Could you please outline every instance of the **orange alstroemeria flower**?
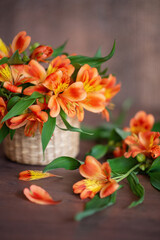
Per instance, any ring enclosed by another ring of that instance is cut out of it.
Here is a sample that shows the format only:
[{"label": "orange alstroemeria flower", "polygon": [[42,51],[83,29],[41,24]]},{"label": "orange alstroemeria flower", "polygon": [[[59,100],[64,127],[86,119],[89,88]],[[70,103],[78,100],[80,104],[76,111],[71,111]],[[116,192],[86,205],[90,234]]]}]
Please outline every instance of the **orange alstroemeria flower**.
[{"label": "orange alstroemeria flower", "polygon": [[14,38],[11,45],[9,46],[11,47],[6,46],[4,42],[3,42],[1,38],[0,41],[0,58],[7,57],[13,56],[11,55],[17,50],[19,50],[19,53],[21,53],[26,50],[26,49],[29,45],[31,40],[31,37],[30,36],[26,36],[26,32],[24,31],[21,32],[19,32]]},{"label": "orange alstroemeria flower", "polygon": [[[96,113],[102,112],[105,108],[105,97],[101,92],[101,91],[103,87],[101,84],[101,78],[98,73],[98,70],[95,68],[90,67],[88,64],[85,64],[85,65],[81,67],[77,75],[76,82],[82,82],[85,90],[87,93],[87,97],[83,100],[79,102],[77,107],[78,111],[77,115],[78,115],[79,120],[82,121],[84,116],[83,109],[83,108],[89,111]],[[79,115],[80,112],[80,117]]]},{"label": "orange alstroemeria flower", "polygon": [[60,70],[57,71],[48,75],[48,76],[43,83],[44,86],[49,90],[53,92],[53,94],[50,98],[48,104],[48,108],[50,109],[50,113],[51,117],[56,117],[59,115],[60,111],[60,107],[62,107],[62,108],[66,114],[70,117],[74,117],[76,114],[76,106],[75,102],[81,101],[82,100],[86,98],[86,92],[84,91],[83,84],[79,82],[75,82],[70,85],[70,79],[69,75],[65,74],[67,73]]},{"label": "orange alstroemeria flower", "polygon": [[42,111],[39,105],[33,105],[28,108],[32,111],[29,113],[23,114],[19,116],[9,119],[8,123],[8,127],[11,129],[16,129],[21,127],[25,125],[25,129],[24,131],[25,135],[29,137],[34,136],[34,135],[38,127],[40,132],[41,132],[43,127],[43,123],[47,121],[48,119],[48,115],[46,112]]},{"label": "orange alstroemeria flower", "polygon": [[160,133],[158,132],[140,132],[138,135],[134,134],[131,135],[133,136],[129,136],[124,140],[125,142],[129,147],[128,152],[127,152],[123,155],[127,158],[129,158],[131,155],[133,158],[135,157],[140,153],[144,154],[145,155],[149,158],[153,158],[154,159],[160,156],[160,141],[159,136],[160,138]]},{"label": "orange alstroemeria flower", "polygon": [[43,45],[38,46],[37,48],[35,48],[30,57],[32,59],[34,59],[38,61],[38,62],[42,61],[40,62],[46,62],[46,59],[50,57],[52,55],[53,51],[53,49],[51,47]]},{"label": "orange alstroemeria flower", "polygon": [[36,185],[31,185],[30,188],[31,189],[25,188],[23,192],[27,199],[32,202],[37,204],[44,205],[54,205],[59,203],[62,201],[54,201],[50,195],[42,188]]},{"label": "orange alstroemeria flower", "polygon": [[[37,85],[33,86],[31,86],[25,89],[23,92],[26,95],[30,95],[34,92],[36,91],[43,94],[47,94],[48,91],[49,93],[49,89],[52,90],[52,87],[46,88],[45,85],[47,81],[51,81],[51,78],[55,77],[57,75],[52,75],[52,74],[57,72],[57,71],[61,70],[61,72],[65,74],[65,79],[67,75],[69,77],[70,77],[74,71],[75,68],[70,64],[70,60],[65,57],[67,56],[63,55],[61,56],[59,56],[52,60],[48,67],[47,72],[45,70],[39,63],[34,60],[31,60],[29,64],[29,67],[26,66],[25,69],[26,73],[28,73],[33,78],[37,79],[37,82],[33,83]],[[59,87],[62,91],[66,88],[65,86],[61,84]],[[70,84],[70,79],[68,78],[66,87],[67,85],[68,87],[68,81]],[[38,76],[39,74],[39,82],[38,79],[36,76]],[[42,84],[45,80],[45,84],[42,85]]]},{"label": "orange alstroemeria flower", "polygon": [[130,129],[129,129],[131,132],[132,133],[138,134],[140,132],[152,131],[151,130],[154,124],[155,120],[153,115],[151,114],[146,114],[146,112],[142,111],[138,111],[140,112],[137,112],[135,116],[130,120]]},{"label": "orange alstroemeria flower", "polygon": [[1,96],[0,99],[0,130],[2,128],[3,124],[2,122],[1,124],[1,122],[3,118],[6,114],[7,110],[7,107],[5,102]]},{"label": "orange alstroemeria flower", "polygon": [[87,156],[84,164],[80,166],[79,171],[82,176],[87,178],[78,182],[73,185],[73,189],[74,193],[79,194],[80,192],[80,198],[82,199],[89,198],[93,198],[99,191],[101,199],[110,195],[117,190],[119,186],[117,182],[113,179],[111,179],[111,169],[108,162],[106,162],[102,164],[93,157],[91,156]]}]

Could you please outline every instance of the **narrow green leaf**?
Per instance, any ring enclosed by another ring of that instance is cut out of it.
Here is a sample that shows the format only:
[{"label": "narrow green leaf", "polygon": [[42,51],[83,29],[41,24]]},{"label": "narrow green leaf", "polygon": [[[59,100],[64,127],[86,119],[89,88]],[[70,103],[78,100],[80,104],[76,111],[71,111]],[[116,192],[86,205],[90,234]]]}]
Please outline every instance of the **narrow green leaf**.
[{"label": "narrow green leaf", "polygon": [[21,114],[30,106],[35,102],[35,99],[26,99],[28,100],[21,99],[21,100],[17,102],[5,116],[2,120],[2,122],[3,122],[13,117]]},{"label": "narrow green leaf", "polygon": [[16,50],[13,55],[9,58],[8,63],[9,65],[13,65],[14,63],[14,65],[18,64],[22,64],[25,62],[23,62],[18,50]]},{"label": "narrow green leaf", "polygon": [[104,57],[90,57],[78,55],[74,56],[70,56],[68,57],[71,61],[72,65],[74,63],[78,63],[83,65],[84,64],[88,64],[92,67],[96,67],[107,61],[114,55],[115,49],[115,40],[111,51],[112,52],[108,53],[110,54]]},{"label": "narrow green leaf", "polygon": [[129,208],[135,207],[136,206],[140,204],[144,201],[144,196],[145,192],[144,188],[139,182],[139,180],[137,176],[133,171],[127,178],[128,181],[131,189],[134,194],[139,198],[137,201],[133,201],[129,206]]},{"label": "narrow green leaf", "polygon": [[68,131],[68,130],[73,132],[77,132],[84,133],[91,135],[92,135],[92,133],[86,132],[85,132],[81,129],[76,127],[71,126],[68,122],[65,117],[65,115],[63,111],[61,111],[60,114],[62,120],[67,129],[64,129],[59,127],[61,130]]},{"label": "narrow green leaf", "polygon": [[66,42],[57,48],[55,49],[54,50],[54,51],[52,55],[52,57],[55,57],[53,58],[57,57],[57,56],[62,54],[65,47],[68,41],[64,41]]},{"label": "narrow green leaf", "polygon": [[87,155],[90,155],[96,158],[97,159],[99,159],[106,155],[106,154],[108,151],[108,146],[107,145],[103,145],[99,144],[100,145],[96,145],[93,147],[92,148],[90,151],[90,152],[87,153]]},{"label": "narrow green leaf", "polygon": [[78,168],[79,168],[79,167],[81,164],[82,163],[74,158],[72,158],[67,156],[63,156],[55,159],[44,168],[43,172],[45,172],[58,168],[63,168],[67,170],[74,170]]},{"label": "narrow green leaf", "polygon": [[14,129],[9,129],[10,137],[12,141],[14,136],[16,130],[15,129],[13,130]]},{"label": "narrow green leaf", "polygon": [[97,212],[101,211],[107,207],[111,206],[112,205],[116,202],[116,192],[113,193],[113,194],[105,198],[100,198],[98,194],[91,200],[85,205],[85,207],[84,211],[79,213],[75,216],[75,220],[79,221],[86,217],[90,216],[96,213]]},{"label": "narrow green leaf", "polygon": [[113,173],[121,174],[125,174],[126,173],[136,165],[138,164],[136,163],[138,163],[136,159],[131,157],[129,158],[121,157],[117,157],[119,158],[115,158],[107,160],[109,163]]},{"label": "narrow green leaf", "polygon": [[42,131],[41,139],[42,143],[43,154],[53,134],[56,124],[56,118],[52,118],[48,113],[48,121],[44,123]]},{"label": "narrow green leaf", "polygon": [[101,57],[102,56],[101,51],[101,47],[99,47],[98,50],[97,50],[95,55],[93,56],[96,57]]},{"label": "narrow green leaf", "polygon": [[8,112],[20,99],[20,97],[19,96],[15,96],[13,97],[8,101],[7,108]]},{"label": "narrow green leaf", "polygon": [[12,117],[22,114],[26,109],[34,103],[36,99],[41,97],[44,95],[37,93],[39,92],[34,92],[31,96],[23,98],[17,102],[5,116],[2,120],[2,122],[3,122],[11,118]]},{"label": "narrow green leaf", "polygon": [[154,132],[160,132],[160,122],[156,122],[153,127],[152,130]]},{"label": "narrow green leaf", "polygon": [[0,59],[0,65],[4,64],[8,62],[8,58],[6,57],[2,57],[4,58]]},{"label": "narrow green leaf", "polygon": [[9,128],[5,125],[7,124],[3,124],[2,128],[0,130],[0,143],[2,143],[2,142],[9,133]]}]

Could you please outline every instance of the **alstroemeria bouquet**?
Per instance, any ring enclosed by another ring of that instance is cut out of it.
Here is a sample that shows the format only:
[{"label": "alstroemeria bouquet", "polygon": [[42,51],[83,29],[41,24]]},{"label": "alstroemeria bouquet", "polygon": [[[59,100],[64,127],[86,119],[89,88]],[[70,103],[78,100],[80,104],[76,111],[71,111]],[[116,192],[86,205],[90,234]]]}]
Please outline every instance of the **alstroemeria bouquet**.
[{"label": "alstroemeria bouquet", "polygon": [[[53,133],[56,126],[56,117],[60,115],[66,127],[66,130],[82,132],[82,130],[74,127],[69,124],[66,117],[72,118],[76,116],[79,121],[83,121],[85,109],[94,113],[102,113],[108,121],[109,119],[109,113],[107,109],[110,106],[111,100],[120,90],[120,84],[116,84],[116,78],[112,75],[106,75],[107,69],[101,70],[101,64],[107,61],[113,56],[115,49],[115,42],[111,51],[108,56],[102,57],[99,49],[94,57],[88,57],[74,54],[72,55],[62,53],[66,44],[54,49],[50,46],[40,45],[38,42],[30,46],[31,39],[24,31],[17,34],[10,45],[6,46],[4,42],[0,39],[0,143],[9,133],[12,139],[16,129],[25,125],[24,134],[29,137],[34,135],[38,128],[42,134],[42,146],[44,151]],[[27,54],[26,50],[28,46],[31,53]]]}]

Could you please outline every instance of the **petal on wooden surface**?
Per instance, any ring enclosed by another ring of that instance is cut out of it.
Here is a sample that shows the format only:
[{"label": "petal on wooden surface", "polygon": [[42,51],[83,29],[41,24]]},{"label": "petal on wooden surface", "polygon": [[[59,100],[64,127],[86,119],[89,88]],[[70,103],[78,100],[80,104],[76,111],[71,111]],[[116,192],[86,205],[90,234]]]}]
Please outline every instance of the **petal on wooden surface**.
[{"label": "petal on wooden surface", "polygon": [[36,185],[31,185],[30,188],[31,189],[25,188],[23,192],[27,199],[32,202],[37,204],[44,205],[54,205],[60,203],[60,201],[54,201],[51,196],[50,196],[48,192],[47,192],[42,188]]}]

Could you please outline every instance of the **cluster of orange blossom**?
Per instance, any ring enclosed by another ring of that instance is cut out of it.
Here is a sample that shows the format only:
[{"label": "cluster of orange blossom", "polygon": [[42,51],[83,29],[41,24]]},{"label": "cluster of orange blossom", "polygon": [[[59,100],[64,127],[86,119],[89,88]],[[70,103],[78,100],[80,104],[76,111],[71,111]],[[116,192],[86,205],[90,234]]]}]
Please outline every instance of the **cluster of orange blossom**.
[{"label": "cluster of orange blossom", "polygon": [[[136,115],[130,121],[130,126],[129,128],[127,127],[123,130],[131,132],[131,136],[126,137],[126,138],[122,143],[122,147],[116,147],[113,153],[115,157],[123,156],[123,155],[127,158],[131,157],[132,156],[134,158],[139,155],[141,157],[137,158],[139,161],[143,161],[144,157],[150,159],[154,159],[160,156],[160,141],[159,136],[160,138],[160,133],[158,132],[153,132],[152,130],[155,120],[153,115],[151,114],[147,114],[143,111],[140,111],[136,113]],[[142,165],[142,167],[145,171],[145,166]]]},{"label": "cluster of orange blossom", "polygon": [[[10,129],[16,129],[20,127],[25,126],[24,132],[26,136],[33,136],[38,127],[41,133],[44,124],[48,119],[48,113],[53,118],[57,117],[62,109],[68,117],[77,117],[80,122],[84,119],[84,109],[94,113],[102,113],[108,121],[109,119],[109,114],[107,110],[113,97],[120,91],[120,84],[116,84],[116,78],[111,74],[105,77],[101,77],[97,69],[86,64],[81,64],[77,72],[67,55],[63,54],[52,58],[54,51],[51,47],[43,45],[38,45],[27,57],[27,61],[17,64],[3,63],[1,60],[6,59],[11,59],[17,50],[20,55],[23,55],[30,44],[31,37],[26,35],[25,30],[16,35],[9,47],[0,39],[0,59],[1,63],[0,68],[0,129],[4,124],[2,120],[8,112],[8,101],[15,96],[20,96],[20,98],[32,95],[35,92],[42,94],[42,98],[37,100],[22,113],[11,118],[5,121],[6,126]],[[43,63],[47,64],[48,68],[44,68]]]}]

